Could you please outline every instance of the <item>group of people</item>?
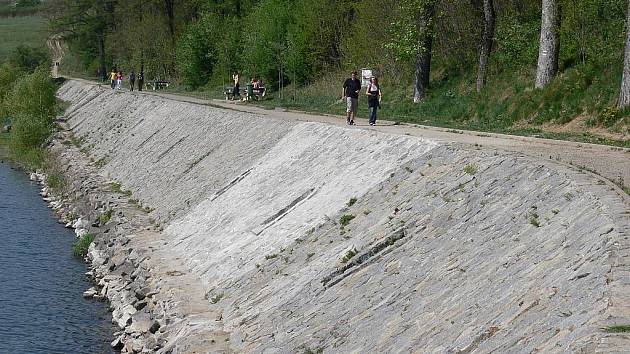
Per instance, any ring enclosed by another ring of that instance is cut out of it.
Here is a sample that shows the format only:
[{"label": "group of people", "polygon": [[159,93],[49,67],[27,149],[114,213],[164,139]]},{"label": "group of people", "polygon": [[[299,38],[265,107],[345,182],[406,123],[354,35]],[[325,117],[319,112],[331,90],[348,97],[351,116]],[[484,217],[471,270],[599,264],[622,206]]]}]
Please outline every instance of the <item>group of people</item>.
[{"label": "group of people", "polygon": [[[134,71],[131,71],[129,74],[128,79],[130,87],[130,91],[134,91],[136,78],[138,82],[138,90],[142,91],[144,84],[144,72],[141,70],[137,77]],[[118,71],[114,68],[110,73],[111,87],[113,89],[121,89],[124,78],[122,71]]]},{"label": "group of people", "polygon": [[[342,99],[346,100],[347,124],[350,125],[354,125],[358,107],[359,96],[361,91],[361,81],[357,77],[356,71],[353,71],[350,78],[346,79],[343,85]],[[366,88],[365,94],[368,98],[369,122],[370,126],[374,126],[376,124],[377,112],[382,99],[382,93],[376,77],[372,76],[369,83]]]},{"label": "group of people", "polygon": [[[251,92],[264,98],[266,89],[262,79],[257,79],[259,78],[252,77],[249,82],[247,86],[248,86],[248,91],[250,86],[256,92]],[[235,71],[232,76],[232,80],[234,84],[232,95],[233,98],[240,97],[240,75],[238,71]],[[249,96],[250,92],[247,92]]]}]

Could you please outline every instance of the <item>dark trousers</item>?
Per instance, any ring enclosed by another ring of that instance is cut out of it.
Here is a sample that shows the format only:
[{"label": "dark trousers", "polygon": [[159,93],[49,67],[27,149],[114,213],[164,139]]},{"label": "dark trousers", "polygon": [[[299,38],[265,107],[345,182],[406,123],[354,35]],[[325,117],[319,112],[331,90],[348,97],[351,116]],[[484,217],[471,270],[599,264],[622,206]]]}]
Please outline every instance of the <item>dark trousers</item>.
[{"label": "dark trousers", "polygon": [[143,89],[144,80],[140,79],[139,81],[138,79],[138,91],[142,91]]},{"label": "dark trousers", "polygon": [[130,91],[134,91],[134,88],[135,80],[130,80]]},{"label": "dark trousers", "polygon": [[117,80],[111,80],[111,88],[114,89],[115,89],[116,81]]}]

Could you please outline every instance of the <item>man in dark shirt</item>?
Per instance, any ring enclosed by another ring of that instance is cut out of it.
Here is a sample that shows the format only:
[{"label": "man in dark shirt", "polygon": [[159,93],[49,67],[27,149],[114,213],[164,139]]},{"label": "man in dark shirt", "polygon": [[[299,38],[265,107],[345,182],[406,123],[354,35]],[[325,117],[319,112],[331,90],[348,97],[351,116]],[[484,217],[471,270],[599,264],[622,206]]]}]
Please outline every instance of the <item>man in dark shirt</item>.
[{"label": "man in dark shirt", "polygon": [[354,120],[356,116],[358,105],[358,101],[359,93],[361,89],[361,82],[357,78],[357,74],[355,70],[351,75],[351,78],[345,80],[343,87],[343,97],[346,101],[347,107],[347,124],[354,125]]}]

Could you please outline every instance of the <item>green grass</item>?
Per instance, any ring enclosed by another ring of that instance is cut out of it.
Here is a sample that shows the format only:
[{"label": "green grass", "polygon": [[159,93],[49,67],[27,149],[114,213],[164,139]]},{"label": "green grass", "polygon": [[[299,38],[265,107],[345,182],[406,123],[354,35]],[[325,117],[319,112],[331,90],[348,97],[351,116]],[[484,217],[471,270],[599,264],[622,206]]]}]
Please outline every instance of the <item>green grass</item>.
[{"label": "green grass", "polygon": [[470,175],[474,175],[477,173],[478,169],[478,167],[473,163],[474,164],[469,164],[464,167],[464,172]]},{"label": "green grass", "polygon": [[[630,140],[616,140],[594,135],[577,130],[571,133],[555,133],[546,131],[544,124],[564,124],[578,117],[585,117],[586,127],[600,127],[613,133],[630,133],[630,111],[617,111],[614,107],[618,94],[622,59],[614,65],[596,64],[579,64],[565,70],[544,90],[533,89],[535,68],[502,70],[494,69],[482,94],[476,94],[474,76],[470,73],[452,73],[448,74],[436,67],[427,99],[418,105],[412,102],[413,93],[411,83],[388,82],[386,77],[382,77],[383,102],[378,114],[380,119],[457,129],[473,130],[601,144],[625,147],[630,147]],[[252,103],[269,109],[277,107],[345,116],[345,103],[340,100],[339,93],[342,76],[332,72],[313,84],[295,90],[291,87],[286,88],[282,100],[278,92],[270,92],[266,100]],[[360,97],[358,117],[367,117],[367,101]]]},{"label": "green grass", "polygon": [[616,325],[618,326],[613,326],[605,327],[603,330],[610,333],[625,333],[630,332],[630,325]]},{"label": "green grass", "polygon": [[348,250],[344,255],[344,256],[341,261],[342,263],[346,263],[351,259],[357,254],[356,250],[352,249],[350,250]]},{"label": "green grass", "polygon": [[44,47],[48,35],[47,28],[47,21],[43,17],[37,16],[26,16],[22,17],[0,17],[0,62],[4,61],[12,51],[20,45],[25,45],[33,47]]},{"label": "green grass", "polygon": [[340,217],[339,224],[343,227],[347,226],[350,222],[352,220],[356,217],[355,216],[350,214],[346,214]]},{"label": "green grass", "polygon": [[79,238],[73,243],[72,248],[73,255],[77,257],[84,257],[87,255],[88,249],[90,245],[93,241],[95,236],[92,234],[87,234],[84,236]]}]

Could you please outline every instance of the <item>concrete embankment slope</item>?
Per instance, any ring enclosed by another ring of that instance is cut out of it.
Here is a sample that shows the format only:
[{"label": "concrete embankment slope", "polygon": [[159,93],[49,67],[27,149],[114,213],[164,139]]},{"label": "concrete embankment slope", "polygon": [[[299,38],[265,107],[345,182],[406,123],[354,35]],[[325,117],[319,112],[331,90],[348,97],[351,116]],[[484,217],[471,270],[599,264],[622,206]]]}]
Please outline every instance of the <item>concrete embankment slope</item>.
[{"label": "concrete embankment slope", "polygon": [[[110,90],[71,80],[60,89],[59,97],[71,103],[66,113],[69,128],[91,148],[90,153],[106,175],[118,181],[144,204],[155,208],[150,214],[165,228],[149,242],[132,244],[136,248],[150,248],[161,270],[180,264],[202,290],[202,309],[196,308],[194,320],[175,320],[160,333],[168,342],[163,352],[246,352],[285,353],[305,351],[343,352],[433,352],[438,353],[629,352],[629,336],[602,331],[603,327],[630,323],[630,261],[628,204],[605,183],[564,166],[505,153],[474,149],[417,138],[321,124],[275,120],[250,114],[167,100],[159,97]],[[153,275],[164,294],[170,278],[182,274],[156,270]]]}]

